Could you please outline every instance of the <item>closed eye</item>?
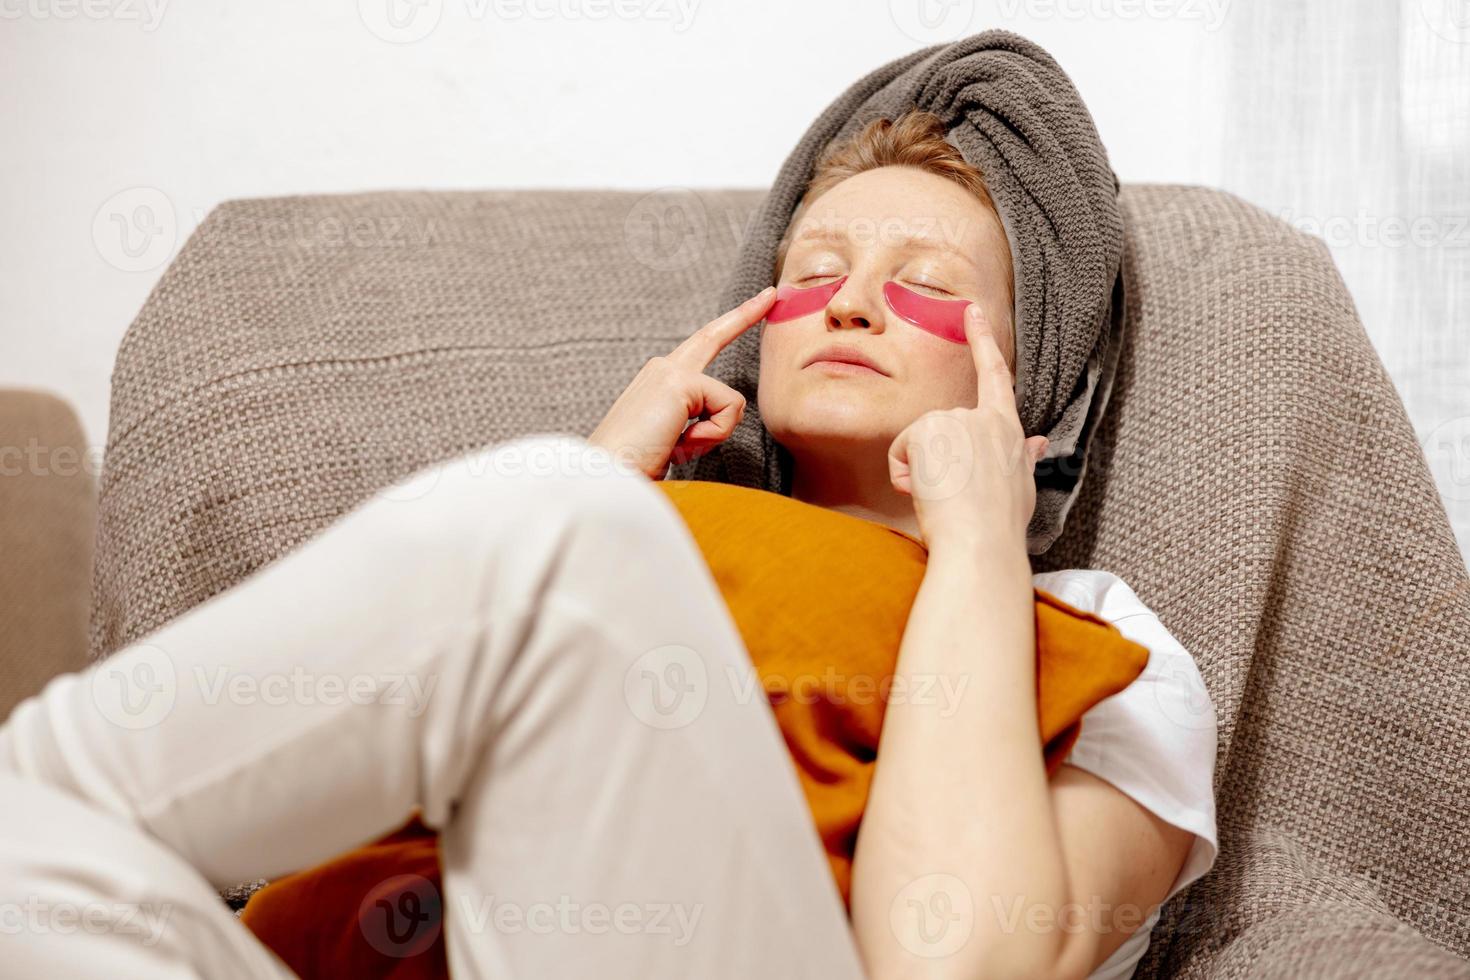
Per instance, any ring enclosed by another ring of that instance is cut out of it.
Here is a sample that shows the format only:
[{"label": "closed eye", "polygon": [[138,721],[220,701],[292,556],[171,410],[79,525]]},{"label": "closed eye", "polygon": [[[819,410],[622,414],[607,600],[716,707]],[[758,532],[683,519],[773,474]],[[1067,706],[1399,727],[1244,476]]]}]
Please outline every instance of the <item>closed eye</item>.
[{"label": "closed eye", "polygon": [[945,296],[953,296],[954,294],[940,287],[925,283],[908,281],[907,285],[915,286],[921,288],[926,289]]}]

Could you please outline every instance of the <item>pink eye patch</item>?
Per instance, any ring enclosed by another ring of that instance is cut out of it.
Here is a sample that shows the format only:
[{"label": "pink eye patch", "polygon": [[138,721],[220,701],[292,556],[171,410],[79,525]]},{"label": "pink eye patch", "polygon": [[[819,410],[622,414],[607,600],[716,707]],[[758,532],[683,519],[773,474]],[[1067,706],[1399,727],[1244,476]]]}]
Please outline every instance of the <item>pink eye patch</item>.
[{"label": "pink eye patch", "polygon": [[775,323],[797,318],[824,309],[846,280],[845,276],[829,284],[808,288],[800,288],[793,285],[782,286],[778,291],[776,299],[766,316],[767,323]]},{"label": "pink eye patch", "polygon": [[[971,300],[940,300],[914,292],[893,281],[884,283],[883,291],[886,302],[896,315],[907,322],[947,341],[965,345],[964,313]],[[846,275],[828,284],[809,288],[786,285],[778,290],[776,299],[765,319],[768,324],[795,319],[824,309],[846,281]]]},{"label": "pink eye patch", "polygon": [[967,343],[964,327],[965,310],[972,302],[968,300],[942,300],[922,295],[906,288],[893,281],[884,283],[883,291],[886,302],[900,318],[942,339],[961,344]]}]

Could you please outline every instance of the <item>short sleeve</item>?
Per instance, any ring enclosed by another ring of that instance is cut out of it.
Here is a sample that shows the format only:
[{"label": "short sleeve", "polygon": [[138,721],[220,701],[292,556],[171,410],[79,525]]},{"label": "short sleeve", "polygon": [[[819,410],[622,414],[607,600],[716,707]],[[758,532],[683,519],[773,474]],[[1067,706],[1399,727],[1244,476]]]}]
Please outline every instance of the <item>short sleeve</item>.
[{"label": "short sleeve", "polygon": [[1082,717],[1081,733],[1065,761],[1106,780],[1160,818],[1195,835],[1192,848],[1165,901],[1209,871],[1219,853],[1213,785],[1217,745],[1217,716],[1194,659],[1120,577],[1101,570],[1066,570],[1033,575],[1033,583],[1078,608],[1094,613],[1115,625],[1124,636],[1148,648],[1151,655],[1143,673],[1125,689],[1093,706]]}]

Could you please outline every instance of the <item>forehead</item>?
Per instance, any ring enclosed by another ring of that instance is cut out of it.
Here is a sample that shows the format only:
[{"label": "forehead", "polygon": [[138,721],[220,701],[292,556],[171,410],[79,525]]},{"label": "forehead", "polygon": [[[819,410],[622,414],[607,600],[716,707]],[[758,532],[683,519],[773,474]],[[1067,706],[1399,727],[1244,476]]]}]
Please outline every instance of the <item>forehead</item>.
[{"label": "forehead", "polygon": [[933,253],[973,262],[991,239],[996,218],[973,194],[950,180],[910,167],[886,167],[864,172],[844,180],[814,201],[793,231],[791,250],[823,246]]}]

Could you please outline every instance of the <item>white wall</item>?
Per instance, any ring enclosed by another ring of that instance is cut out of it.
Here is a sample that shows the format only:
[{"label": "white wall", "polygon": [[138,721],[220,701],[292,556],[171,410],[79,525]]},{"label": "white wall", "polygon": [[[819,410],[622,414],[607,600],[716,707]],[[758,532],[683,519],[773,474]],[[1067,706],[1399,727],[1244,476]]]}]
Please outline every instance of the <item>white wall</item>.
[{"label": "white wall", "polygon": [[[1226,87],[1238,84],[1252,0],[878,0],[865,4],[763,0],[296,0],[194,0],[0,0],[0,132],[5,134],[0,235],[0,383],[52,388],[75,402],[94,443],[105,440],[109,370],[117,343],[169,259],[211,206],[233,197],[390,188],[765,186],[811,119],[850,82],[882,62],[926,44],[994,26],[1017,30],[1048,48],[1068,70],[1092,109],[1117,171],[1125,181],[1176,181],[1229,187],[1279,212],[1292,203],[1233,164]],[[1470,541],[1470,472],[1461,485],[1446,483],[1466,499],[1456,518]],[[1464,397],[1440,411],[1470,417]],[[1444,418],[1415,419],[1426,434]],[[1403,0],[1411,6],[1464,0]]]}]

